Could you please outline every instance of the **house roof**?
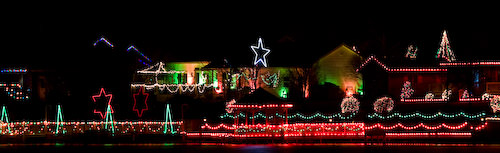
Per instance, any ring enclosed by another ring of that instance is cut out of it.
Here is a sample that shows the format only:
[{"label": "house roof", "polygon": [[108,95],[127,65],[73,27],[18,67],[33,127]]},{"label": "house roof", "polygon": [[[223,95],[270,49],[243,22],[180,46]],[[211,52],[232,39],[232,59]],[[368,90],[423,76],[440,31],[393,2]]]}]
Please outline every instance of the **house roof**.
[{"label": "house roof", "polygon": [[270,93],[264,89],[262,88],[258,88],[253,92],[249,94],[244,96],[238,100],[237,100],[236,104],[281,104],[287,102]]}]

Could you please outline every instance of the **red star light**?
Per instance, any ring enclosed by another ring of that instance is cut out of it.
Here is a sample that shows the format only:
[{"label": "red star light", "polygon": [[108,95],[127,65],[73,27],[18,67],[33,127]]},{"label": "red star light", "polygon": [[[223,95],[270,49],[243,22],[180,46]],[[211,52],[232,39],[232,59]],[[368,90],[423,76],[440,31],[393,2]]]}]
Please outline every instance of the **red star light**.
[{"label": "red star light", "polygon": [[[149,96],[149,94],[144,92],[143,88],[141,88],[143,87],[139,88],[139,92],[135,94],[133,94],[134,102],[133,111],[136,111],[138,115],[138,117],[142,117],[144,111],[147,110],[148,110],[147,100]],[[145,95],[144,103],[145,107],[145,108],[140,109],[140,112],[138,108],[136,108],[136,103],[137,105],[136,100],[137,102],[136,97],[136,96],[140,96],[139,95],[143,96]]]},{"label": "red star light", "polygon": [[[100,91],[101,92],[97,95],[92,96],[93,102],[96,103],[96,98],[104,98],[102,97],[106,98],[109,97],[109,99],[106,106],[110,105],[111,113],[113,113],[113,110],[111,106],[112,94],[106,94],[104,88],[101,88]],[[105,111],[104,115],[103,112],[99,110],[98,111],[96,107],[94,110],[95,115],[96,114],[99,114],[103,120],[105,116],[106,115],[107,111]]]}]

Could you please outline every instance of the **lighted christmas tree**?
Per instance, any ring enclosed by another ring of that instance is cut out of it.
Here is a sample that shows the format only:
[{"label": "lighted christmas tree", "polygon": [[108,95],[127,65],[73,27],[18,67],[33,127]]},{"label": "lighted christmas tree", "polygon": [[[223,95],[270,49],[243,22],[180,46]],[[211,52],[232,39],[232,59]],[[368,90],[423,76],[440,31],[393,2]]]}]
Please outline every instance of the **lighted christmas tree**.
[{"label": "lighted christmas tree", "polygon": [[360,103],[357,99],[351,96],[349,97],[345,97],[342,101],[341,105],[341,109],[342,113],[357,113],[359,111],[359,107]]},{"label": "lighted christmas tree", "polygon": [[377,99],[373,105],[374,105],[374,111],[378,113],[391,112],[393,110],[394,106],[394,101],[389,97],[383,97],[378,99]]},{"label": "lighted christmas tree", "polygon": [[442,39],[440,44],[440,48],[438,49],[436,58],[442,58],[449,62],[454,61],[456,60],[453,51],[451,50],[450,43],[448,39],[446,30],[444,30],[443,33]]},{"label": "lighted christmas tree", "polygon": [[6,126],[9,134],[10,132],[11,134],[11,129],[9,125],[10,125],[9,119],[6,106],[4,105],[3,107],[2,105],[1,118],[0,122],[6,124],[4,123],[8,124]]},{"label": "lighted christmas tree", "polygon": [[414,59],[416,59],[418,49],[417,47],[413,45],[409,45],[407,49],[407,52],[405,56],[407,58],[409,58],[413,60]]},{"label": "lighted christmas tree", "polygon": [[[61,105],[57,105],[56,123],[56,130],[55,134],[59,134],[60,131],[62,131],[63,135],[65,133],[63,125],[64,125],[63,120],[62,110]],[[61,127],[61,130],[60,129]]]},{"label": "lighted christmas tree", "polygon": [[174,134],[175,132],[174,128],[173,127],[173,123],[172,116],[170,108],[170,104],[168,104],[166,105],[165,114],[165,119],[164,130],[164,134],[167,134],[167,132],[170,132],[170,134]]},{"label": "lighted christmas tree", "polygon": [[411,86],[411,82],[407,81],[405,81],[404,85],[403,83],[403,88],[401,90],[401,96],[400,94],[401,99],[403,99],[410,98],[414,91]]}]

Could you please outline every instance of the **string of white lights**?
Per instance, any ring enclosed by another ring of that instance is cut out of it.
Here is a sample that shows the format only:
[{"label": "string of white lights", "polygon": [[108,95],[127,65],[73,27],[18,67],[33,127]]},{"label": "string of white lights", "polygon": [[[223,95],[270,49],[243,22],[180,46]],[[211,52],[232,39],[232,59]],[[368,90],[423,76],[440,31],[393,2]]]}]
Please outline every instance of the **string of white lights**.
[{"label": "string of white lights", "polygon": [[[168,74],[181,73],[185,73],[185,71],[184,71],[168,70],[170,71],[165,70],[164,65],[166,65],[162,62],[160,62],[156,64],[145,69],[138,71],[137,72],[137,73],[150,74]],[[157,67],[159,67],[155,70],[151,70],[156,67]]]},{"label": "string of white lights", "polygon": [[148,90],[152,90],[156,88],[157,88],[162,91],[163,91],[166,89],[171,93],[176,93],[180,90],[179,89],[183,92],[188,92],[186,91],[193,92],[196,90],[194,89],[198,89],[198,93],[204,93],[206,90],[206,88],[209,88],[214,86],[211,84],[195,84],[191,85],[185,84],[161,84],[155,83],[157,84],[152,84],[148,85],[144,84],[131,84],[131,87],[135,88],[140,87],[144,87],[144,89]]}]

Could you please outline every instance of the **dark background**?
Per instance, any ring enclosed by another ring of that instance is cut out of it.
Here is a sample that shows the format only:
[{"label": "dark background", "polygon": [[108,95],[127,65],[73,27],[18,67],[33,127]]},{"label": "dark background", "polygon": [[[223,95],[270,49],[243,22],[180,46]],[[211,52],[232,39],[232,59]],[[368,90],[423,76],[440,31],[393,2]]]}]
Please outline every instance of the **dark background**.
[{"label": "dark background", "polygon": [[[98,93],[101,86],[114,95],[115,104],[125,104],[114,106],[118,112],[126,112],[122,118],[132,118],[136,114],[131,111],[131,96],[129,84],[135,70],[142,68],[136,61],[137,56],[126,52],[127,47],[133,44],[154,62],[185,61],[202,60],[215,61],[227,58],[233,66],[253,64],[253,55],[249,46],[255,44],[258,37],[263,37],[266,48],[272,49],[267,61],[270,66],[309,66],[322,56],[343,43],[356,46],[363,56],[375,55],[390,66],[402,66],[412,63],[404,59],[407,47],[411,42],[419,48],[416,63],[428,65],[438,62],[435,58],[443,30],[447,29],[451,46],[458,60],[491,59],[498,59],[499,55],[497,47],[499,29],[498,18],[494,11],[492,4],[466,5],[458,7],[454,5],[436,5],[432,4],[421,6],[411,4],[395,6],[388,4],[342,4],[338,3],[322,4],[296,4],[289,6],[287,2],[274,4],[257,2],[239,4],[185,2],[189,4],[139,4],[131,3],[127,5],[92,3],[86,4],[70,4],[66,7],[47,4],[4,10],[1,37],[3,36],[0,67],[27,67],[30,71],[38,70],[49,76],[52,88],[57,89],[49,93],[48,102],[50,108],[54,108],[56,103],[63,103],[67,117],[76,119],[80,116],[90,116],[90,96]],[[45,104],[35,102],[25,105],[11,106],[9,112],[23,112],[27,105],[32,112],[29,116],[12,113],[14,119],[28,118],[33,119],[42,118]],[[103,35],[116,46],[112,49],[102,45],[95,47],[92,44]],[[145,114],[146,118],[162,119],[162,115]],[[149,107],[162,111],[164,103]],[[208,115],[202,112],[200,116],[193,116],[193,119]],[[192,108],[193,111],[203,111]]]}]

